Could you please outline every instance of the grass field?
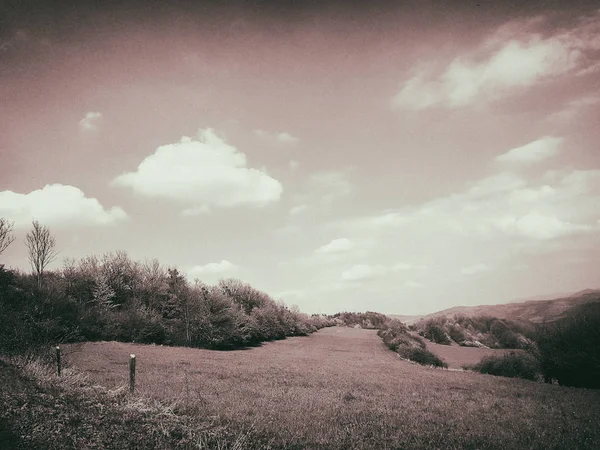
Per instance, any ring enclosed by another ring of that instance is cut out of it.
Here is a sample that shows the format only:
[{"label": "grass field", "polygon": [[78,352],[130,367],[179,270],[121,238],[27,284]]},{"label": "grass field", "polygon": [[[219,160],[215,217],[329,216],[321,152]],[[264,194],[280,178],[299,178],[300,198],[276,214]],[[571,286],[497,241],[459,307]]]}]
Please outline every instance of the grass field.
[{"label": "grass field", "polygon": [[394,352],[388,350],[373,330],[332,327],[308,336],[267,343],[258,348],[226,352],[117,343],[89,343],[70,346],[65,352],[69,363],[90,376],[93,381],[111,388],[127,383],[129,353],[137,355],[137,392],[141,395],[179,404],[187,414],[214,417],[234,430],[252,430],[245,447],[298,448],[445,448],[504,448],[552,448],[587,449],[600,448],[600,391],[577,389],[471,373],[429,368],[401,361]]},{"label": "grass field", "polygon": [[445,361],[450,369],[459,369],[466,365],[472,365],[478,363],[484,356],[498,356],[511,351],[516,352],[522,351],[520,350],[491,349],[471,347],[464,347],[460,346],[454,342],[450,345],[444,345],[431,342],[426,339],[424,339],[427,349]]}]

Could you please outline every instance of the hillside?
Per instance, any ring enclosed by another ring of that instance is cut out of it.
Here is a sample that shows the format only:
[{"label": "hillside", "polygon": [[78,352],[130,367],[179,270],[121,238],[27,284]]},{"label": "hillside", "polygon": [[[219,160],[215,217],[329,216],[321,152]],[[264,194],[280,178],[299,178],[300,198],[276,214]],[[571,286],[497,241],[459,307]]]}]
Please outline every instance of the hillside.
[{"label": "hillside", "polygon": [[441,317],[451,317],[459,315],[470,317],[487,316],[518,321],[529,321],[535,323],[551,322],[563,318],[569,310],[577,306],[589,303],[600,302],[600,290],[587,289],[576,293],[559,298],[538,300],[530,300],[522,302],[493,305],[465,306],[459,306],[422,316],[390,316],[403,321],[408,324],[416,323],[420,320]]}]

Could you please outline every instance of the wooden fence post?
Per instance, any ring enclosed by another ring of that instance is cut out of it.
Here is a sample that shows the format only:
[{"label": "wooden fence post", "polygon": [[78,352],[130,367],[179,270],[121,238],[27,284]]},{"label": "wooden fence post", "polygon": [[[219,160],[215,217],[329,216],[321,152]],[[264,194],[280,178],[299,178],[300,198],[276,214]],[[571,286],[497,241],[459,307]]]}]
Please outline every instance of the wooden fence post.
[{"label": "wooden fence post", "polygon": [[135,354],[131,354],[130,357],[130,393],[133,394],[135,389],[135,374],[136,362],[136,358]]},{"label": "wooden fence post", "polygon": [[57,369],[57,373],[60,378],[61,374],[61,357],[60,348],[57,344],[56,349],[56,353]]}]

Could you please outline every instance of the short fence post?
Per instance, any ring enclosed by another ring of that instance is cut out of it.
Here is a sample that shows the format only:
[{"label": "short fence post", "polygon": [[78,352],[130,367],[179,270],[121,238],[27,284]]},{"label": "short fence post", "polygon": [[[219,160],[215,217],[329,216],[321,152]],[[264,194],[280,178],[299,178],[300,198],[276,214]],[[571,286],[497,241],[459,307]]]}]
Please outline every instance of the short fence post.
[{"label": "short fence post", "polygon": [[57,373],[60,378],[61,375],[61,358],[60,347],[58,346],[56,346],[56,353],[57,369]]},{"label": "short fence post", "polygon": [[136,357],[133,353],[130,356],[130,393],[133,394],[135,389],[135,373],[136,361]]}]

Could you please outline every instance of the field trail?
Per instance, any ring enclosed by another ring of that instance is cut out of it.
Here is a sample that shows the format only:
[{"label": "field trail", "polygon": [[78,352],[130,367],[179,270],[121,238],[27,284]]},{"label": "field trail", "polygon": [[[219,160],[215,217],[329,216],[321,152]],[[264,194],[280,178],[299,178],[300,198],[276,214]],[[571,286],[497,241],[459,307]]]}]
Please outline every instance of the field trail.
[{"label": "field trail", "polygon": [[569,388],[465,372],[457,372],[423,367],[400,360],[395,353],[387,349],[374,330],[334,327],[321,330],[313,335],[266,343],[260,347],[243,350],[221,351],[106,342],[78,344],[66,347],[67,361],[99,384],[113,388],[127,383],[129,353],[137,355],[137,393],[170,402],[176,401],[195,413],[216,417],[228,426],[248,429],[280,448],[555,448],[567,442],[564,448],[598,448],[598,430],[600,426],[600,392]]}]

